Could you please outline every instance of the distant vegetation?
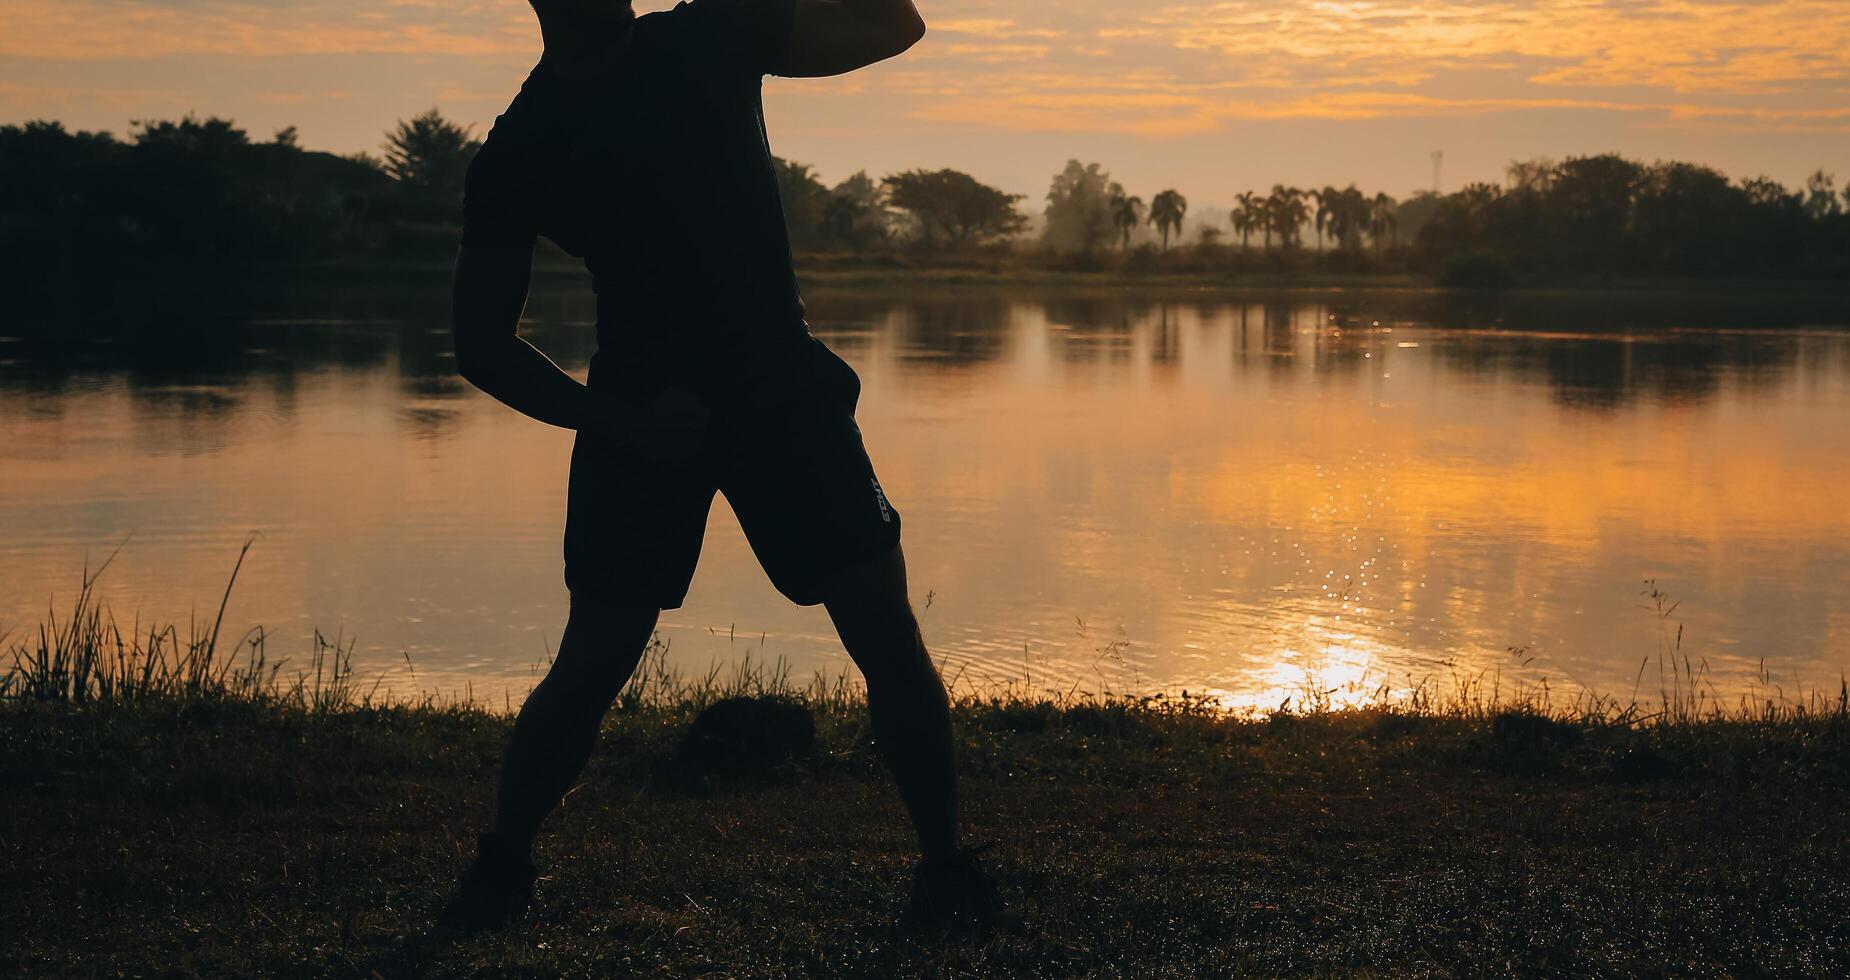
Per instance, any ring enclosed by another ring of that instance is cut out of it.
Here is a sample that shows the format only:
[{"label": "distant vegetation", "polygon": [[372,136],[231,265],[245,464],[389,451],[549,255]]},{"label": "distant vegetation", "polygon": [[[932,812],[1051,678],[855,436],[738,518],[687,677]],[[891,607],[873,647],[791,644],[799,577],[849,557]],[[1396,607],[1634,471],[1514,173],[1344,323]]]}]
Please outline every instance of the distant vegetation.
[{"label": "distant vegetation", "polygon": [[0,127],[0,255],[25,272],[75,275],[177,267],[213,267],[382,255],[425,256],[453,246],[462,175],[478,144],[467,131],[432,112],[403,123],[388,136],[384,159],[363,155],[345,157],[300,148],[293,128],[280,131],[268,142],[253,141],[246,132],[219,118],[138,123],[126,142],[107,133],[69,132],[55,121]]},{"label": "distant vegetation", "polygon": [[[888,257],[907,264],[986,262],[1132,274],[1422,274],[1458,286],[1499,287],[1525,281],[1575,281],[1616,277],[1850,277],[1850,194],[1821,169],[1798,191],[1763,177],[1736,182],[1709,167],[1681,162],[1644,163],[1605,155],[1512,163],[1502,184],[1473,184],[1449,195],[1420,191],[1403,200],[1351,186],[1240,192],[1197,210],[1173,188],[1144,197],[1131,194],[1097,163],[1070,162],[1052,181],[1039,208],[956,170],[913,170],[876,178],[863,171],[830,187],[805,163],[775,161],[792,240],[799,252]],[[185,269],[209,272],[260,264],[444,262],[456,241],[463,174],[479,144],[475,133],[431,110],[386,133],[381,155],[339,155],[303,149],[292,127],[263,142],[219,118],[136,123],[127,140],[42,121],[0,127],[0,256],[23,274],[69,277]]]}]

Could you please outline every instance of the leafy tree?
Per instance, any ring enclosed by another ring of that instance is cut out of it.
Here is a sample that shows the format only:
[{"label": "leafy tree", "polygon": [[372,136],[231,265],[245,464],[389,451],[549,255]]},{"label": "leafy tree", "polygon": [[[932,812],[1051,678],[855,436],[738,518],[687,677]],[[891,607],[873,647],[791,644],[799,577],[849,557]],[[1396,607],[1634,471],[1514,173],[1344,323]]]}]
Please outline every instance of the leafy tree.
[{"label": "leafy tree", "polygon": [[1419,229],[1420,248],[1436,263],[1449,256],[1483,250],[1487,245],[1492,213],[1503,196],[1503,189],[1497,185],[1473,183],[1450,195],[1432,196],[1430,213]]},{"label": "leafy tree", "polygon": [[891,214],[884,188],[862,170],[840,182],[831,192],[825,215],[826,232],[829,238],[840,244],[858,248],[864,248],[886,240],[891,230]]},{"label": "leafy tree", "polygon": [[472,127],[465,127],[445,119],[435,107],[422,114],[401,122],[389,132],[383,146],[385,171],[403,187],[412,201],[427,208],[445,209],[460,201],[464,179],[469,164],[480,145],[472,136]]},{"label": "leafy tree", "polygon": [[1511,192],[1526,191],[1545,194],[1552,186],[1558,162],[1548,157],[1536,157],[1526,161],[1512,161],[1506,169],[1506,186]]},{"label": "leafy tree", "polygon": [[1648,269],[1675,268],[1696,271],[1720,271],[1732,262],[1730,256],[1740,248],[1732,238],[1742,231],[1748,203],[1745,191],[1732,185],[1726,176],[1710,168],[1674,162],[1655,166],[1646,171],[1638,187],[1628,226],[1629,254],[1634,264]]},{"label": "leafy tree", "polygon": [[1556,168],[1546,194],[1548,219],[1554,227],[1548,243],[1556,254],[1589,271],[1612,271],[1619,268],[1625,256],[1627,223],[1644,173],[1640,165],[1613,154],[1568,159]]},{"label": "leafy tree", "polygon": [[242,255],[269,250],[252,197],[260,193],[255,181],[240,178],[251,164],[249,135],[226,119],[210,117],[202,121],[190,115],[178,121],[136,121],[120,189],[127,216],[150,252],[230,261]]},{"label": "leafy tree", "polygon": [[1789,191],[1783,184],[1766,177],[1758,177],[1744,181],[1741,186],[1751,205],[1743,225],[1734,231],[1742,240],[1744,248],[1756,264],[1785,271],[1799,262],[1818,222],[1807,214],[1804,191]]},{"label": "leafy tree", "polygon": [[1397,206],[1395,215],[1399,235],[1410,241],[1417,242],[1425,225],[1430,222],[1447,197],[1422,189],[1415,192]]},{"label": "leafy tree", "polygon": [[1055,176],[1046,195],[1044,241],[1054,251],[1091,255],[1113,235],[1113,201],[1123,196],[1124,192],[1097,163],[1086,165],[1072,159],[1061,174]]},{"label": "leafy tree", "polygon": [[1180,233],[1186,214],[1188,205],[1186,199],[1179,193],[1172,189],[1157,194],[1152,200],[1149,218],[1150,223],[1158,228],[1162,239],[1162,249],[1166,251],[1170,233]]},{"label": "leafy tree", "polygon": [[229,120],[211,116],[203,122],[190,115],[178,121],[133,121],[136,144],[141,147],[201,155],[221,159],[251,144],[246,131],[238,128]]},{"label": "leafy tree", "polygon": [[1377,193],[1369,203],[1369,232],[1378,253],[1384,251],[1389,244],[1397,244],[1399,206],[1395,199],[1385,193]]},{"label": "leafy tree", "polygon": [[1742,188],[1752,203],[1758,207],[1773,209],[1792,207],[1801,203],[1800,195],[1789,192],[1785,186],[1772,178],[1762,176],[1744,180]]},{"label": "leafy tree", "polygon": [[22,283],[44,274],[68,274],[109,254],[126,236],[124,225],[130,205],[119,177],[126,148],[106,132],[68,132],[61,123],[40,120],[0,127],[0,255]]},{"label": "leafy tree", "polygon": [[796,248],[815,248],[822,243],[831,195],[827,187],[820,182],[811,166],[773,157],[773,169],[791,243]]},{"label": "leafy tree", "polygon": [[957,248],[976,246],[1018,234],[1028,220],[1016,210],[1016,203],[1023,199],[1022,195],[1012,195],[981,183],[969,175],[955,170],[944,169],[935,171],[914,170],[888,176],[882,180],[891,207],[907,213],[912,219],[920,244],[928,249],[946,246]]},{"label": "leafy tree", "polygon": [[[1807,180],[1805,206],[1808,213],[1813,219],[1822,219],[1837,215],[1841,210],[1834,188],[1834,176],[1818,169]],[[1850,190],[1846,191],[1846,199],[1850,201]]]}]

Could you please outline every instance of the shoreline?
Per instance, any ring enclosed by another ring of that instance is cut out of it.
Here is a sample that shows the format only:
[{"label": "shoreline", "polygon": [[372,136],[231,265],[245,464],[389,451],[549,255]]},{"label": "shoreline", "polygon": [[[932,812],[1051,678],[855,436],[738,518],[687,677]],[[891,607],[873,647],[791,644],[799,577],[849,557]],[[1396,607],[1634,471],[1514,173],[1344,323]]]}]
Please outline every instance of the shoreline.
[{"label": "shoreline", "polygon": [[[1245,272],[1241,273],[1083,271],[1024,264],[965,262],[911,265],[901,258],[887,263],[871,259],[798,255],[797,274],[804,291],[1054,289],[1094,292],[1310,293],[1327,292],[1415,293],[1465,297],[1529,297],[1555,295],[1727,294],[1850,299],[1850,282],[1829,278],[1789,279],[1760,277],[1543,279],[1496,290],[1440,286],[1433,276],[1416,273]],[[343,261],[261,266],[191,278],[164,276],[162,281],[179,284],[365,282],[384,280],[413,284],[447,284],[452,270],[450,262],[389,259],[377,262]],[[590,279],[583,267],[557,256],[539,255],[532,270],[536,284]]]},{"label": "shoreline", "polygon": [[[1353,709],[1301,698],[1298,710],[1240,717],[1201,697],[1051,698],[1008,687],[960,696],[953,707],[968,841],[996,845],[985,857],[1027,931],[977,940],[911,932],[897,925],[914,853],[902,808],[873,748],[862,694],[843,676],[798,688],[764,665],[683,677],[656,644],[604,723],[599,751],[539,844],[543,878],[535,913],[519,928],[459,942],[430,934],[431,920],[483,827],[511,716],[487,706],[440,701],[377,703],[354,672],[351,649],[323,639],[298,663],[267,660],[260,631],[233,638],[206,616],[193,628],[119,634],[87,584],[67,616],[7,643],[0,692],[0,895],[0,960],[27,975],[322,976],[1238,976],[1396,974],[1844,973],[1850,966],[1850,731],[1850,685],[1800,702],[1744,699],[1730,708],[1702,695],[1701,675],[1669,665],[1665,691],[1645,702],[1438,687]],[[777,699],[806,709],[815,737],[755,765],[700,768],[681,740],[704,707],[735,697]]]},{"label": "shoreline", "polygon": [[0,778],[15,789],[0,806],[9,858],[0,877],[11,900],[0,955],[24,973],[329,976],[611,975],[982,976],[1272,976],[1277,974],[1583,972],[1837,973],[1850,965],[1850,885],[1837,870],[1850,862],[1850,725],[1840,716],[1648,726],[1566,723],[1519,712],[1474,716],[1359,710],[1241,720],[1201,715],[1184,706],[963,702],[956,713],[969,839],[997,843],[985,858],[1028,932],[973,942],[910,933],[896,925],[912,855],[902,809],[872,750],[858,701],[810,697],[819,740],[813,751],[763,771],[687,784],[666,777],[698,701],[619,706],[585,777],[541,839],[542,884],[535,914],[519,929],[454,943],[428,935],[428,924],[484,820],[507,718],[457,707],[332,708],[220,699],[56,706],[13,701],[0,706]]}]

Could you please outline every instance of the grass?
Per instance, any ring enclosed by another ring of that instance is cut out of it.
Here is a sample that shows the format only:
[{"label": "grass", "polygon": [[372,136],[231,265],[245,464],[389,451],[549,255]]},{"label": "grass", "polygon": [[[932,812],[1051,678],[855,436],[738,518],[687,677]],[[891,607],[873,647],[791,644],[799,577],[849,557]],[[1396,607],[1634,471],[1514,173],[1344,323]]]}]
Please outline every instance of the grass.
[{"label": "grass", "polygon": [[[12,644],[0,730],[0,970],[30,975],[543,976],[1113,976],[1565,974],[1844,975],[1850,962],[1850,695],[1721,700],[1682,648],[1663,599],[1664,644],[1639,673],[1648,700],[1501,691],[1481,677],[1458,677],[1345,710],[1312,687],[1288,711],[1238,717],[1199,697],[1046,697],[1011,688],[961,692],[956,709],[968,822],[1030,931],[981,941],[916,935],[895,926],[911,850],[901,808],[871,749],[859,692],[842,676],[797,686],[783,671],[748,664],[683,676],[657,647],[610,717],[601,751],[543,840],[541,908],[526,928],[454,944],[428,937],[425,928],[481,826],[508,717],[462,702],[383,703],[353,676],[350,647],[319,637],[301,665],[269,660],[262,631],[225,639],[221,615],[183,627],[118,629],[87,572],[73,611]],[[703,706],[729,695],[779,696],[804,702],[817,719],[818,749],[776,770],[699,787],[662,777],[680,734]]]}]

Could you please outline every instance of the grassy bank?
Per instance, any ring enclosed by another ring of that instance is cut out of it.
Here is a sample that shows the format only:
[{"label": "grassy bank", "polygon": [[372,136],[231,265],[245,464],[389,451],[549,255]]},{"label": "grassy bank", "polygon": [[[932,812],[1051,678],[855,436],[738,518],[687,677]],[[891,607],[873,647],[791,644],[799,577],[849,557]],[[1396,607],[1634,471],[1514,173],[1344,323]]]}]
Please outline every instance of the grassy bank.
[{"label": "grassy bank", "polygon": [[[100,609],[84,607],[15,643],[13,673],[0,717],[0,969],[35,975],[1153,976],[1572,973],[1841,976],[1850,966],[1850,722],[1841,696],[1804,703],[1714,703],[1672,689],[1649,705],[1585,699],[1560,709],[1462,696],[1243,719],[1177,697],[1057,702],[994,692],[956,706],[969,822],[1029,931],[976,942],[910,934],[893,924],[907,882],[909,838],[897,799],[871,751],[860,700],[844,682],[793,688],[777,675],[748,669],[688,680],[654,657],[608,720],[602,750],[544,839],[540,910],[525,929],[455,944],[424,934],[479,825],[508,718],[465,704],[371,705],[338,646],[321,643],[301,666],[268,661],[260,632],[232,640],[211,618],[181,629],[119,633]],[[736,693],[797,698],[813,711],[819,735],[814,751],[769,771],[694,783],[669,777],[676,741],[702,705]]]}]

